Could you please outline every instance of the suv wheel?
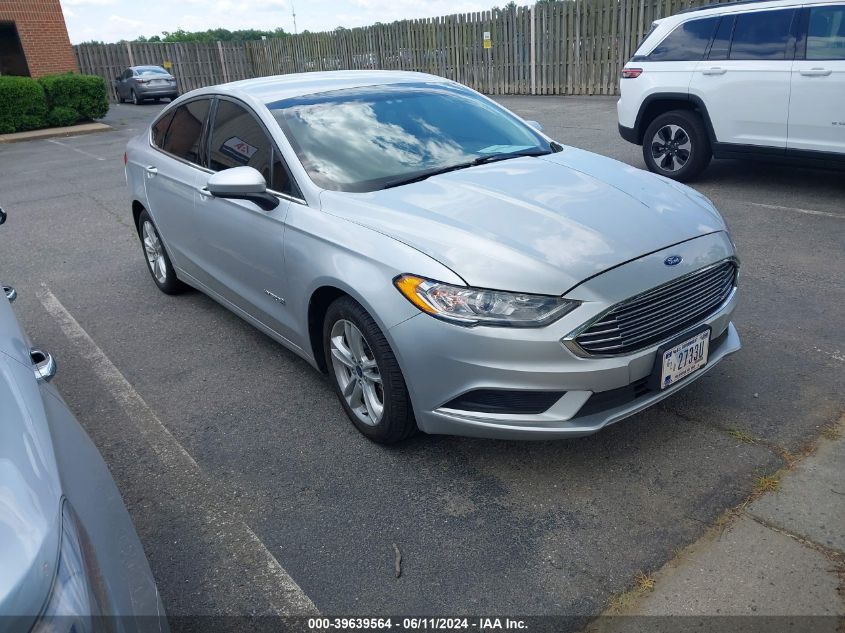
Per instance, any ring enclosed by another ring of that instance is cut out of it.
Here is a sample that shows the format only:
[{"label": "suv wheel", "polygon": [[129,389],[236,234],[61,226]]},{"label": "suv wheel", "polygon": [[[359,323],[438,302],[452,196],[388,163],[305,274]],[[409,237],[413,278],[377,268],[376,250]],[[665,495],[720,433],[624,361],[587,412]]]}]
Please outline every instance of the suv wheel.
[{"label": "suv wheel", "polygon": [[369,439],[382,444],[391,444],[407,438],[417,430],[410,399],[401,370],[388,342],[377,324],[362,306],[350,297],[341,297],[329,306],[324,322],[323,337],[326,364],[331,382],[346,413],[356,428]]},{"label": "suv wheel", "polygon": [[701,118],[694,112],[683,110],[675,110],[663,114],[654,119],[645,131],[642,148],[644,160],[649,170],[666,177],[683,182],[691,180],[704,170],[711,160],[712,153],[708,137]]}]

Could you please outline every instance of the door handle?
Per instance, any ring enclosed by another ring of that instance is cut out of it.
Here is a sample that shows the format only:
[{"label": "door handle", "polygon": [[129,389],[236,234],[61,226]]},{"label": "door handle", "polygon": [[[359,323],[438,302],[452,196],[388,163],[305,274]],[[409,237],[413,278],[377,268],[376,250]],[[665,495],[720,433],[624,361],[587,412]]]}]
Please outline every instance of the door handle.
[{"label": "door handle", "polygon": [[145,168],[148,177],[151,178],[157,175],[158,171],[156,167],[151,165]]},{"label": "door handle", "polygon": [[199,188],[198,191],[201,196],[205,198],[209,198],[213,197],[213,194],[209,191],[207,187],[203,187]]},{"label": "door handle", "polygon": [[726,73],[727,69],[719,67],[713,67],[706,69],[702,70],[702,74],[707,75],[722,75]]},{"label": "door handle", "polygon": [[57,369],[57,365],[52,355],[37,348],[31,348],[30,352],[30,356],[34,366],[34,371],[35,377],[38,382],[49,382],[55,376]]},{"label": "door handle", "polygon": [[832,69],[816,68],[810,69],[804,69],[798,70],[802,76],[827,76],[832,73]]}]

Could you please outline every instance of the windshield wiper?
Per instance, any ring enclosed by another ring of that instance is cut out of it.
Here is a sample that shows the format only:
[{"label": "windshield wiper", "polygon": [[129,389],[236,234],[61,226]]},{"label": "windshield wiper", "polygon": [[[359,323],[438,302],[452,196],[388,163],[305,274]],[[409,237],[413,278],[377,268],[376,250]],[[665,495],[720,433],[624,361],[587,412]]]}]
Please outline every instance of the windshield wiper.
[{"label": "windshield wiper", "polygon": [[461,163],[444,167],[432,169],[409,176],[392,180],[383,185],[381,189],[386,189],[421,181],[433,176],[470,167],[476,165],[475,160],[469,162]]},{"label": "windshield wiper", "polygon": [[478,157],[471,163],[474,165],[478,165],[527,156],[539,156],[551,154],[553,150],[537,149],[533,149],[531,150],[524,150],[513,152],[496,153]]},{"label": "windshield wiper", "polygon": [[381,187],[386,189],[422,181],[434,176],[462,169],[498,161],[527,156],[540,156],[553,153],[553,150],[534,149],[512,152],[496,153],[478,157],[471,161],[456,164],[444,167],[432,169],[409,176],[389,181]]}]

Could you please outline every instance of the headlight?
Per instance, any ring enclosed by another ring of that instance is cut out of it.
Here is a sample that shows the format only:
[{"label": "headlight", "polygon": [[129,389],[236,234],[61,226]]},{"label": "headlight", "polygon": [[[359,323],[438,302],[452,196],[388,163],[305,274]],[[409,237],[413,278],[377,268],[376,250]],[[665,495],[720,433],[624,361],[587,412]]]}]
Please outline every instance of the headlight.
[{"label": "headlight", "polygon": [[102,631],[104,622],[96,592],[89,580],[99,574],[89,552],[90,545],[86,547],[84,532],[79,528],[73,511],[65,501],[62,513],[62,534],[57,573],[45,609],[32,628],[32,633],[84,633]]},{"label": "headlight", "polygon": [[580,302],[552,296],[508,292],[450,285],[406,274],[395,278],[394,283],[399,291],[412,303],[421,310],[436,317],[458,324],[468,326],[480,325],[514,327],[540,327],[556,320],[573,310]]}]

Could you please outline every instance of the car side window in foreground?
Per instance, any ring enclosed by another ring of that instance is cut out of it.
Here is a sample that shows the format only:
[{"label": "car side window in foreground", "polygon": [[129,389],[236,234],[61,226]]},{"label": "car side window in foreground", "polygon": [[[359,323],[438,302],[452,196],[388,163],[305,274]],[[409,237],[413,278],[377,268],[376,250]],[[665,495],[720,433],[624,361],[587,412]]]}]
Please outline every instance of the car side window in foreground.
[{"label": "car side window in foreground", "polygon": [[648,61],[697,61],[702,59],[718,22],[718,17],[711,17],[702,19],[692,20],[676,27],[648,56]]},{"label": "car side window in foreground", "polygon": [[202,138],[202,131],[208,114],[210,102],[208,99],[199,99],[180,106],[176,109],[166,134],[162,148],[165,151],[194,164],[203,165]]},{"label": "car side window in foreground", "polygon": [[299,195],[282,158],[265,131],[253,114],[241,106],[231,101],[221,100],[218,104],[211,135],[210,152],[210,168],[215,171],[241,166],[250,166],[259,171],[264,177],[268,187],[274,191],[293,196]]},{"label": "car side window in foreground", "polygon": [[159,119],[152,127],[152,143],[157,147],[163,149],[164,143],[168,129],[174,117],[175,111],[176,110],[172,109]]},{"label": "car side window in foreground", "polygon": [[807,34],[806,60],[845,60],[845,6],[819,6],[810,8],[809,22]]},{"label": "car side window in foreground", "polygon": [[745,13],[737,16],[729,56],[730,60],[785,60],[793,18],[797,11],[793,9]]}]

